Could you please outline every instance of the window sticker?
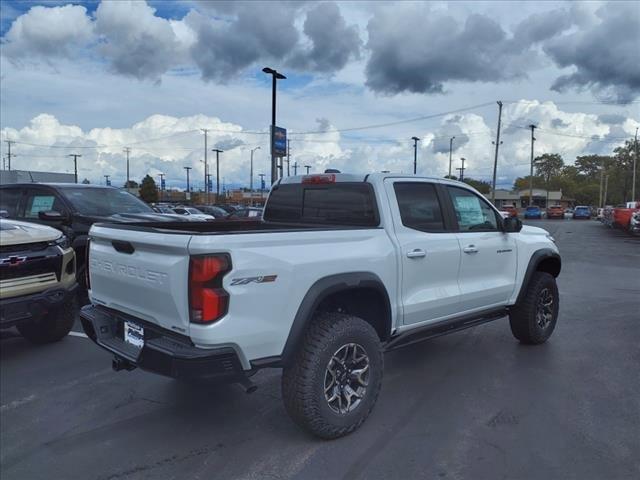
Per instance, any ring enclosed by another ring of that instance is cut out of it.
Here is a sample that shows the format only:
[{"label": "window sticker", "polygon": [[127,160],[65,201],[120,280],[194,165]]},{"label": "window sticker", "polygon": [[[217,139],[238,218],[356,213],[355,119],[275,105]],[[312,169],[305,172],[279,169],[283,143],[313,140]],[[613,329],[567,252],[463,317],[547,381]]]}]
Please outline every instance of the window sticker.
[{"label": "window sticker", "polygon": [[456,209],[460,215],[459,222],[462,226],[468,226],[481,224],[485,222],[479,199],[474,196],[456,196],[455,201],[456,205]]},{"label": "window sticker", "polygon": [[31,205],[30,216],[37,217],[40,211],[48,211],[52,210],[52,208],[55,198],[54,196],[34,196]]}]

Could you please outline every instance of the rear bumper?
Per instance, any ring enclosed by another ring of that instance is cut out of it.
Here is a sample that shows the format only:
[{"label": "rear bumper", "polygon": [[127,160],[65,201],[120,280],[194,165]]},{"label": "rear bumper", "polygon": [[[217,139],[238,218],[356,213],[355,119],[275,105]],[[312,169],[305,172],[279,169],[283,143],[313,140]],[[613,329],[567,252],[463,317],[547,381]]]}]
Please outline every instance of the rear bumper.
[{"label": "rear bumper", "polygon": [[66,288],[59,286],[54,287],[38,293],[3,299],[0,300],[0,328],[7,328],[27,321],[36,320],[40,318],[50,311],[61,307],[71,296],[75,295],[78,287],[77,283],[74,283]]},{"label": "rear bumper", "polygon": [[[243,370],[240,360],[235,350],[230,347],[223,347],[204,349],[195,347],[188,337],[176,334],[131,316],[102,307],[93,305],[87,305],[81,309],[80,315],[83,328],[88,337],[101,347],[114,354],[114,370],[138,368],[173,378],[192,380],[202,380],[226,383],[246,383],[248,371]],[[129,321],[144,327],[144,344],[141,348],[124,342],[124,321]]]}]

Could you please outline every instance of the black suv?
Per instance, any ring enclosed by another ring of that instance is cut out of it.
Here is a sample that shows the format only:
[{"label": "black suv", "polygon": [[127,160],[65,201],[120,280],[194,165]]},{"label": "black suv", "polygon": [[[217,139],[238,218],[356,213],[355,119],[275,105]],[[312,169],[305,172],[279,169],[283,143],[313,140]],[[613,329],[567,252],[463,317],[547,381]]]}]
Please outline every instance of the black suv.
[{"label": "black suv", "polygon": [[78,283],[85,289],[86,249],[88,234],[91,225],[96,222],[121,223],[147,221],[160,222],[177,221],[176,219],[157,214],[145,203],[126,191],[113,187],[79,184],[27,183],[4,185],[0,186],[0,211],[5,210],[7,218],[44,224],[61,230],[70,240],[76,254]]}]

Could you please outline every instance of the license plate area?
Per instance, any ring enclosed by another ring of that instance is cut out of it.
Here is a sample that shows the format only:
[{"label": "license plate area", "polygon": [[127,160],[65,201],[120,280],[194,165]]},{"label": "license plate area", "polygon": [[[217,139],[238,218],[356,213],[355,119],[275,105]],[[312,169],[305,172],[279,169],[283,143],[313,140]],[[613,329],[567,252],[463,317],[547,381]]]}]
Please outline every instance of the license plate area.
[{"label": "license plate area", "polygon": [[123,336],[124,342],[138,349],[142,349],[144,345],[144,327],[136,323],[129,321],[125,320],[123,323]]}]

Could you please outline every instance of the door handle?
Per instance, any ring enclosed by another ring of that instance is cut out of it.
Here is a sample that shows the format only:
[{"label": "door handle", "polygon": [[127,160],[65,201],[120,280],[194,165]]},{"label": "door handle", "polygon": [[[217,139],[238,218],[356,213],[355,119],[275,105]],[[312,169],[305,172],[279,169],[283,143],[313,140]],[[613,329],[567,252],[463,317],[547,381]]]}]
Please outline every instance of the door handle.
[{"label": "door handle", "polygon": [[424,250],[420,249],[415,249],[406,253],[407,258],[422,258],[426,256],[426,252]]},{"label": "door handle", "polygon": [[469,254],[476,253],[478,252],[478,248],[474,245],[468,245],[468,246],[463,248],[463,252]]}]

